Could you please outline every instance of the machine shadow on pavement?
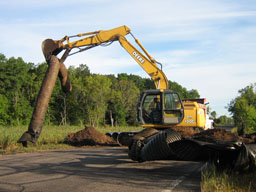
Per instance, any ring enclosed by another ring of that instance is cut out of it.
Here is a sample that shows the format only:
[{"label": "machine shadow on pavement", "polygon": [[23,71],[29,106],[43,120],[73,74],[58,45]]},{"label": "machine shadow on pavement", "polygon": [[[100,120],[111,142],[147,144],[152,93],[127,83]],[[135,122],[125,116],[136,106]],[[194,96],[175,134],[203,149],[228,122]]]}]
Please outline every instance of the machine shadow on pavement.
[{"label": "machine shadow on pavement", "polygon": [[[160,191],[156,189],[167,189],[171,181],[181,177],[184,178],[190,176],[195,179],[195,182],[189,182],[188,188],[200,190],[200,168],[203,163],[195,162],[173,161],[149,161],[140,163],[130,160],[127,156],[127,148],[103,147],[101,148],[82,148],[74,150],[61,150],[31,154],[18,154],[13,156],[14,158],[7,156],[0,160],[0,167],[3,171],[0,175],[0,191],[3,184],[15,185],[24,187],[28,191],[43,189],[47,191],[59,190],[66,191],[70,189],[77,191],[94,191],[92,190],[102,191],[104,187],[106,191],[118,191],[117,189],[124,191],[133,189],[136,191]],[[4,162],[7,160],[8,164]]]}]

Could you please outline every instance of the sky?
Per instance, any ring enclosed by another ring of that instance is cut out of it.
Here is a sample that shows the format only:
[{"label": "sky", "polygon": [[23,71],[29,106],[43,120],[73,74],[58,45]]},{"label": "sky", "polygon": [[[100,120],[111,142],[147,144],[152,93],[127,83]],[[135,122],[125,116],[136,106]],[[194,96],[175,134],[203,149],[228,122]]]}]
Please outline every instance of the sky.
[{"label": "sky", "polygon": [[[62,0],[9,0],[0,2],[0,52],[7,57],[22,57],[24,61],[38,64],[45,61],[41,50],[41,44],[44,39],[50,38],[56,40],[68,36],[100,30],[107,30],[125,25],[131,29],[133,35],[137,37],[152,57],[163,64],[163,70],[169,80],[177,82],[188,90],[196,89],[202,98],[206,98],[212,111],[217,111],[217,116],[224,115],[230,115],[226,108],[232,99],[236,98],[239,90],[255,82],[256,66],[256,0],[250,0],[131,0],[127,1],[121,0],[74,0],[70,1]],[[125,73],[139,75],[143,77],[149,77],[143,70],[127,53],[117,41],[107,47],[99,47],[68,57],[64,64],[68,67],[73,66],[77,67],[81,64],[87,64],[92,73],[103,74],[112,74]],[[127,35],[128,40],[135,46],[134,40]]]}]

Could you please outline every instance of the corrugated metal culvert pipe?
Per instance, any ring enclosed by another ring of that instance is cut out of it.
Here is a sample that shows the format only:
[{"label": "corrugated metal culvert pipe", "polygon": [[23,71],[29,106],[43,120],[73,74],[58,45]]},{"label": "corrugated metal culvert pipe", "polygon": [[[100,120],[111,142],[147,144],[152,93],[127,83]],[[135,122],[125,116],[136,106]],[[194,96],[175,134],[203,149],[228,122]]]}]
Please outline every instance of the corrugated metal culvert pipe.
[{"label": "corrugated metal culvert pipe", "polygon": [[171,159],[175,156],[174,155],[170,148],[168,144],[175,141],[180,140],[181,138],[180,134],[170,129],[166,129],[165,131],[161,131],[151,136],[146,138],[143,140],[135,140],[129,148],[129,157],[134,160],[141,161],[157,160],[166,159]]},{"label": "corrugated metal culvert pipe", "polygon": [[182,138],[180,134],[170,129],[166,129],[155,134],[142,140],[138,139],[133,141],[133,142],[129,147],[129,157],[133,160],[141,162],[145,161],[160,160],[167,160],[171,159],[174,160],[197,161],[209,161],[215,164],[218,169],[225,170],[243,172],[249,171],[255,169],[256,165],[255,155],[253,151],[249,150],[246,145],[239,141],[223,141],[213,140],[212,143],[199,141],[200,140]]}]

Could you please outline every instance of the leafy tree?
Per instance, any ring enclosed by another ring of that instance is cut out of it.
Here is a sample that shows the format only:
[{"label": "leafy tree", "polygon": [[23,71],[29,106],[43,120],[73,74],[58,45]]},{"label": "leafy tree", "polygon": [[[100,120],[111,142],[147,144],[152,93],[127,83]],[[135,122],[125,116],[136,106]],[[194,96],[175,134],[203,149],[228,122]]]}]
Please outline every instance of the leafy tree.
[{"label": "leafy tree", "polygon": [[185,99],[189,99],[200,98],[200,96],[197,90],[193,89],[190,90],[185,93]]},{"label": "leafy tree", "polygon": [[216,111],[212,111],[210,114],[214,119],[216,119],[217,115]]},{"label": "leafy tree", "polygon": [[139,94],[139,89],[138,89],[133,81],[125,79],[120,79],[114,86],[113,84],[112,98],[110,101],[109,110],[111,110],[115,119],[118,123],[120,125],[132,124],[134,125],[136,121],[136,113],[137,101]]},{"label": "leafy tree", "polygon": [[84,124],[86,119],[87,119],[87,105],[86,90],[86,83],[85,78],[91,75],[89,70],[87,66],[85,64],[81,64],[78,68],[73,67],[69,67],[68,71],[69,75],[72,85],[72,91],[66,95],[67,99],[66,97],[67,115],[67,121],[71,124],[79,124],[83,125]]},{"label": "leafy tree", "polygon": [[123,106],[122,99],[122,95],[121,91],[116,90],[112,89],[111,91],[111,95],[110,99],[108,103],[108,110],[106,116],[106,117],[109,121],[110,124],[120,125],[123,126],[127,124],[126,121],[127,112],[124,105]]},{"label": "leafy tree", "polygon": [[2,63],[2,64],[6,62],[7,61],[6,57],[2,54],[0,52],[0,63]]},{"label": "leafy tree", "polygon": [[229,113],[230,111],[233,116],[234,120],[237,126],[241,129],[245,127],[244,131],[249,133],[251,132],[255,132],[256,130],[256,95],[254,90],[256,85],[256,83],[239,90],[239,96],[234,99],[229,103],[228,107]]},{"label": "leafy tree", "polygon": [[155,86],[153,82],[150,78],[143,78],[137,75],[129,74],[129,75],[125,73],[120,73],[122,74],[118,74],[117,79],[118,81],[123,80],[128,80],[133,81],[133,82],[136,86],[141,91],[149,89],[155,89]]},{"label": "leafy tree", "polygon": [[79,67],[76,68],[72,66],[70,66],[68,70],[70,74],[71,72],[76,78],[81,77],[85,77],[90,75],[90,71],[88,66],[85,64],[80,64]]},{"label": "leafy tree", "polygon": [[0,95],[0,125],[7,125],[9,121],[10,118],[8,113],[9,103],[8,98],[1,94]]},{"label": "leafy tree", "polygon": [[110,94],[111,88],[110,90],[111,82],[106,76],[98,75],[91,75],[85,77],[85,81],[86,87],[84,91],[86,97],[87,113],[87,121],[90,125],[94,126],[98,126],[105,123],[105,114],[107,110],[107,104]]},{"label": "leafy tree", "polygon": [[154,83],[151,79],[147,78],[144,78],[143,81],[144,87],[143,88],[139,87],[137,87],[141,90],[155,89],[155,87]]},{"label": "leafy tree", "polygon": [[9,117],[9,124],[26,124],[29,122],[31,115],[31,107],[30,103],[27,98],[27,91],[32,80],[30,73],[29,75],[29,70],[31,67],[31,63],[26,63],[20,58],[16,59],[12,57],[7,60],[1,54],[0,59],[1,60],[0,67],[0,78],[1,76],[0,87],[1,87],[0,92],[5,98],[8,98],[8,102],[9,106],[6,112]]},{"label": "leafy tree", "polygon": [[219,117],[214,119],[214,122],[218,125],[222,125],[231,124],[235,121],[232,120],[234,119],[226,116],[227,115],[223,115]]},{"label": "leafy tree", "polygon": [[191,99],[200,98],[200,96],[197,90],[193,89],[188,91],[188,90],[180,85],[176,82],[169,81],[169,89],[170,89],[176,92],[180,95],[181,99]]}]

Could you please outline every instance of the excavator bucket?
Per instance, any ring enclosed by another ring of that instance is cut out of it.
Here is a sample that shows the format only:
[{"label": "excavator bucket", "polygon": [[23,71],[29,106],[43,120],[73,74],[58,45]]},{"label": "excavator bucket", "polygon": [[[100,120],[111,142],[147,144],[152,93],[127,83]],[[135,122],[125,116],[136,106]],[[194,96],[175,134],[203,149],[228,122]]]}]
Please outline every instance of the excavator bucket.
[{"label": "excavator bucket", "polygon": [[59,51],[54,41],[49,39],[48,39],[43,42],[42,46],[42,50],[46,59],[48,66],[43,82],[42,82],[36,105],[35,105],[31,120],[28,129],[21,137],[18,142],[23,144],[23,146],[27,146],[28,141],[35,143],[39,137],[42,129],[48,104],[58,75],[61,82],[62,89],[65,93],[70,92],[72,88],[65,65],[59,60],[57,56],[53,55],[53,53],[57,55]]}]

